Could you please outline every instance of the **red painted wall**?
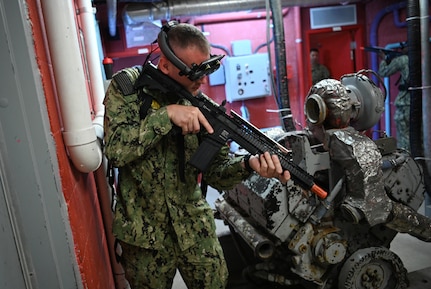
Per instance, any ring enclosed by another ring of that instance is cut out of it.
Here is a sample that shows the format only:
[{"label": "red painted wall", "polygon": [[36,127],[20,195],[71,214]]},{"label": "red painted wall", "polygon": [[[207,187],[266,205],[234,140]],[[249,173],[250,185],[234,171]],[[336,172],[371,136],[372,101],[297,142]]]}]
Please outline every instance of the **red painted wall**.
[{"label": "red painted wall", "polygon": [[[235,21],[235,19],[222,23],[206,23],[205,17],[200,17],[198,26],[204,31],[209,33],[208,38],[211,43],[221,45],[230,49],[232,41],[243,40],[250,40],[252,45],[252,52],[260,45],[266,42],[266,21],[264,17],[246,21],[245,20]],[[260,128],[271,127],[281,125],[278,113],[267,112],[267,109],[278,109],[273,95],[265,97],[247,100],[243,102],[247,106],[250,116],[250,122]],[[297,87],[292,80],[297,78],[296,69],[296,55],[291,46],[293,42],[293,35],[289,32],[292,25],[293,17],[292,9],[286,9],[284,18],[284,22],[286,49],[286,62],[293,74],[288,76],[289,81],[288,84],[289,95],[291,100],[291,108],[296,109]],[[202,88],[207,94],[220,104],[226,97],[224,85],[214,86],[208,85]],[[237,101],[225,106],[239,112],[243,101]],[[275,66],[275,61],[274,43],[271,43],[271,52],[272,62]],[[258,53],[264,53],[268,51],[266,46],[258,51]],[[225,53],[221,50],[214,50],[215,53]],[[275,67],[271,68],[275,71]]]},{"label": "red painted wall", "polygon": [[28,0],[29,17],[31,21],[35,51],[46,100],[52,135],[56,145],[59,169],[61,180],[61,188],[66,202],[73,239],[73,246],[75,250],[76,263],[78,264],[84,288],[99,289],[115,288],[113,280],[109,258],[107,251],[106,240],[97,195],[94,176],[92,173],[86,174],[78,172],[73,166],[68,158],[62,135],[61,117],[58,110],[55,84],[52,74],[48,48],[45,44],[43,22],[39,17],[38,5],[37,0]]}]

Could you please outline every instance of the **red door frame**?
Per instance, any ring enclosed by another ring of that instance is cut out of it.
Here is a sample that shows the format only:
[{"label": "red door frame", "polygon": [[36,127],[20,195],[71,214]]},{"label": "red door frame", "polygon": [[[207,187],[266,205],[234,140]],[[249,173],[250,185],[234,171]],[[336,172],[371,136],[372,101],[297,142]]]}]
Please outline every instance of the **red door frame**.
[{"label": "red door frame", "polygon": [[[305,91],[308,91],[311,85],[311,66],[309,57],[308,57],[310,49],[315,46],[320,50],[321,63],[326,65],[331,72],[331,78],[337,79],[339,80],[342,75],[349,73],[353,73],[365,68],[365,62],[364,51],[360,48],[364,46],[363,26],[359,25],[352,25],[348,26],[318,29],[313,29],[306,31],[306,43],[305,47],[306,51],[305,64],[307,68],[305,77],[306,81],[304,83],[305,87]],[[340,46],[336,40],[338,35],[345,40],[351,42]]]}]

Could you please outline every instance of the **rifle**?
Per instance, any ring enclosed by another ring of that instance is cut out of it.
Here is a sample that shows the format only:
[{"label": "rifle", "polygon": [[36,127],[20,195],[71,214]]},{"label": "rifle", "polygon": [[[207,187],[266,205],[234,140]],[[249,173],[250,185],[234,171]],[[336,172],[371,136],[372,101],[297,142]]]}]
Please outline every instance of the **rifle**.
[{"label": "rifle", "polygon": [[198,107],[203,114],[214,129],[214,133],[207,135],[190,160],[191,165],[204,172],[208,167],[222,146],[226,144],[228,140],[232,140],[236,142],[251,154],[261,154],[267,151],[277,155],[284,170],[288,170],[293,181],[304,189],[311,191],[321,198],[326,198],[327,192],[323,189],[314,183],[313,177],[300,167],[291,161],[287,154],[288,150],[277,142],[267,136],[254,126],[232,110],[229,116],[224,106],[221,106],[210,100],[201,93],[194,96],[174,80],[160,71],[150,61],[143,66],[141,74],[135,83],[135,87],[141,89],[146,86],[150,89],[157,89],[163,92],[176,92],[180,97],[189,100],[193,106]]},{"label": "rifle", "polygon": [[385,55],[385,59],[388,64],[393,58],[403,55],[404,53],[400,51],[388,49],[386,49],[382,47],[374,47],[368,46],[370,47],[361,47],[362,50],[370,52],[377,53],[383,52]]}]

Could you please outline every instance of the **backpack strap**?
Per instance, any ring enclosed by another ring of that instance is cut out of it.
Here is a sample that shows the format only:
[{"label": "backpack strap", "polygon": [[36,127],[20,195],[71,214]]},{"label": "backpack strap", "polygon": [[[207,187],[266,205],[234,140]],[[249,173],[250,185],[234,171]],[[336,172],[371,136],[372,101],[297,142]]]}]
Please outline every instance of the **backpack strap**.
[{"label": "backpack strap", "polygon": [[141,101],[140,112],[139,112],[141,120],[145,118],[147,114],[148,110],[151,106],[153,99],[150,95],[144,92],[142,88],[137,89],[135,86],[135,83],[139,76],[142,70],[142,66],[133,66],[135,67],[126,68],[122,70],[113,77],[117,84],[119,89],[124,96],[131,95],[137,93],[138,95],[138,99]]},{"label": "backpack strap", "polygon": [[133,66],[135,67],[126,68],[117,73],[113,76],[113,78],[117,84],[122,94],[126,96],[129,95],[136,93],[136,91],[134,87],[134,84],[136,80],[139,76],[141,71],[142,71],[142,66]]},{"label": "backpack strap", "polygon": [[138,90],[138,98],[140,99],[141,103],[140,110],[139,112],[141,120],[143,120],[146,116],[152,104],[153,100],[152,96],[144,92],[142,88]]}]

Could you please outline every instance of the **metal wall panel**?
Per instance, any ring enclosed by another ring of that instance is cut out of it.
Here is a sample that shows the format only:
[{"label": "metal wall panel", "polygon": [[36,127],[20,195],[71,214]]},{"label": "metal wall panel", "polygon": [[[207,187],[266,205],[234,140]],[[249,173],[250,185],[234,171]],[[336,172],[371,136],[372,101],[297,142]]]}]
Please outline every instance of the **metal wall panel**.
[{"label": "metal wall panel", "polygon": [[53,289],[62,288],[78,288],[82,287],[77,280],[79,276],[73,251],[73,246],[67,214],[67,209],[61,189],[54,143],[50,131],[48,116],[41,81],[34,54],[32,34],[25,1],[0,0],[0,178],[0,288],[18,288],[22,289],[37,288]]}]

